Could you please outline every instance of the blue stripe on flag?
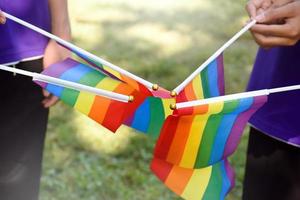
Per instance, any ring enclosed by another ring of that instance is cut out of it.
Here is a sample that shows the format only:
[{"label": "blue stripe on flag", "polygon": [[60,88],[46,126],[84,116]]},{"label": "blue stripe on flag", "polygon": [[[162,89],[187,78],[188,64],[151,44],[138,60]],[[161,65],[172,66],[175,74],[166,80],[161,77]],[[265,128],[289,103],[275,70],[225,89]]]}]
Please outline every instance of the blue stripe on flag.
[{"label": "blue stripe on flag", "polygon": [[253,103],[253,98],[247,98],[239,100],[239,104],[237,108],[231,113],[225,114],[225,115],[222,119],[222,120],[218,129],[218,131],[215,137],[215,141],[213,147],[212,152],[209,163],[211,164],[221,159],[222,158],[226,143],[229,136],[234,125],[235,121],[240,113],[245,111],[249,109]]},{"label": "blue stripe on flag", "polygon": [[[89,67],[85,65],[81,64],[79,64],[70,69],[65,72],[59,77],[58,78],[69,81],[77,83],[83,76],[92,71],[93,70]],[[52,84],[48,84],[46,88],[46,90],[58,97],[60,97],[64,89],[64,87],[58,86]]]},{"label": "blue stripe on flag", "polygon": [[136,110],[135,117],[133,120],[131,127],[140,131],[144,133],[148,133],[147,132],[149,126],[150,118],[150,103],[149,99],[146,99],[142,105]]},{"label": "blue stripe on flag", "polygon": [[230,189],[231,185],[231,183],[227,175],[225,165],[225,161],[222,161],[220,168],[221,168],[222,176],[223,177],[222,182],[222,188],[220,196],[220,200],[224,200],[229,189]]},{"label": "blue stripe on flag", "polygon": [[221,95],[219,94],[218,79],[218,69],[217,60],[214,60],[213,62],[208,65],[207,69],[207,76],[209,84],[210,93],[211,97],[215,97]]}]

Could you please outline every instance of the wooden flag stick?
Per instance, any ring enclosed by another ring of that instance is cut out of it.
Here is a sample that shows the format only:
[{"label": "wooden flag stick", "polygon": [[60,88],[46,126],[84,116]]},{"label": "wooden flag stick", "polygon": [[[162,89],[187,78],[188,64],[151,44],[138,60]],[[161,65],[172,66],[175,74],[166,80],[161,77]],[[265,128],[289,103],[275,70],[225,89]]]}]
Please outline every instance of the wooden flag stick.
[{"label": "wooden flag stick", "polygon": [[239,38],[253,26],[256,24],[256,20],[252,20],[237,33],[227,42],[220,48],[210,57],[199,67],[186,79],[178,86],[172,91],[172,96],[173,96],[180,93],[195,77],[213,61],[219,56],[230,46]]},{"label": "wooden flag stick", "polygon": [[33,72],[31,72],[2,65],[0,65],[0,70],[2,70],[10,72],[27,76],[32,77],[33,80],[47,83],[67,88],[83,92],[87,92],[90,93],[107,98],[114,100],[116,100],[122,102],[128,102],[133,101],[133,97],[101,89],[92,87],[85,85],[69,81],[64,80],[41,74]]},{"label": "wooden flag stick", "polygon": [[252,97],[262,96],[271,94],[275,93],[279,93],[297,90],[300,90],[300,85],[292,85],[294,86],[281,87],[277,88],[260,90],[248,92],[240,93],[229,95],[222,96],[205,99],[201,100],[191,101],[187,102],[177,103],[175,108],[178,109],[188,108],[191,107],[204,105],[208,104],[221,102],[234,100],[239,99],[247,98]]},{"label": "wooden flag stick", "polygon": [[5,17],[28,28],[37,32],[49,38],[54,40],[59,43],[71,49],[74,49],[82,54],[87,56],[100,63],[120,73],[127,76],[140,83],[144,85],[148,88],[151,89],[155,89],[156,85],[133,74],[103,59],[98,57],[95,55],[90,53],[83,49],[78,47],[73,44],[58,37],[42,29],[35,26],[16,17],[7,13],[2,11]]}]

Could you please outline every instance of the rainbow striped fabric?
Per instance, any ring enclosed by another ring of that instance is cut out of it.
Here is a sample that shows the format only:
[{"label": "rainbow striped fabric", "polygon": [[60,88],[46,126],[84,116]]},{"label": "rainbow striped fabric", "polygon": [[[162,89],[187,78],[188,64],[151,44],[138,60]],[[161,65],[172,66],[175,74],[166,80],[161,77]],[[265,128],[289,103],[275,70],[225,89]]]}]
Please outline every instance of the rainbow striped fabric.
[{"label": "rainbow striped fabric", "polygon": [[210,200],[225,199],[225,197],[228,193],[234,186],[234,173],[226,159],[215,164],[214,165],[199,169],[192,169],[182,168],[172,164],[168,163],[163,160],[157,158],[153,158],[151,165],[151,169],[153,172],[168,188],[181,197],[188,200]]},{"label": "rainbow striped fabric", "polygon": [[[224,73],[223,56],[221,55],[215,60],[194,79],[191,83],[187,85],[181,93],[175,98],[170,98],[170,92],[166,90],[162,89],[157,92],[153,91],[151,94],[159,98],[149,97],[137,110],[134,114],[125,124],[139,131],[147,134],[155,138],[159,136],[162,126],[166,118],[173,113],[169,108],[170,103],[187,101],[206,98],[218,96],[224,94]],[[189,108],[190,112],[195,108]]]},{"label": "rainbow striped fabric", "polygon": [[224,95],[224,71],[223,56],[222,53],[219,57],[212,62],[197,76],[177,95],[176,100],[178,102],[182,102],[196,100],[213,97]]},{"label": "rainbow striped fabric", "polygon": [[175,102],[175,99],[167,99],[152,97],[148,97],[138,108],[134,113],[125,123],[128,126],[133,128],[154,138],[158,138],[159,135],[162,127],[167,117],[172,114],[173,111],[170,108],[170,104]]},{"label": "rainbow striped fabric", "polygon": [[142,84],[125,75],[122,74],[112,69],[97,61],[89,56],[82,53],[75,48],[71,48],[67,47],[60,43],[59,44],[64,47],[68,49],[81,58],[92,66],[96,67],[97,68],[103,72],[103,73],[112,78],[117,80],[122,81],[128,84],[136,90],[144,93],[150,95],[151,93],[147,87],[146,87]]},{"label": "rainbow striped fabric", "polygon": [[156,145],[154,153],[155,157],[164,160],[169,163],[180,167],[196,169],[212,165],[227,157],[233,153],[237,146],[244,128],[251,115],[267,101],[267,96],[259,96],[261,97],[250,98],[246,98],[238,100],[229,101],[200,106],[194,110],[193,114],[187,112],[178,110],[176,114],[168,117],[163,127],[158,141]]},{"label": "rainbow striped fabric", "polygon": [[183,198],[191,200],[205,199],[223,199],[234,185],[234,174],[226,158],[234,152],[238,144],[243,130],[250,116],[268,99],[264,96],[211,104],[191,108],[175,110],[175,112],[170,109],[170,104],[219,96],[224,94],[224,77],[223,56],[221,55],[206,68],[179,94],[175,98],[171,98],[169,91],[161,88],[157,91],[151,91],[140,83],[109,68],[85,55],[71,49],[76,54],[101,71],[95,69],[70,59],[47,68],[43,74],[127,95],[135,96],[135,101],[129,104],[110,100],[105,98],[49,84],[38,83],[66,103],[80,111],[110,130],[114,132],[123,124],[124,124],[157,139],[151,169],[156,176],[171,190]]},{"label": "rainbow striped fabric", "polygon": [[42,72],[42,74],[86,85],[115,92],[126,95],[133,95],[135,98],[134,102],[130,103],[125,103],[94,95],[89,93],[76,91],[74,90],[54,85],[38,82],[36,82],[45,89],[56,96],[65,103],[91,118],[111,131],[115,132],[124,122],[137,108],[145,99],[147,96],[137,91],[129,85],[114,79],[90,67],[69,58],[62,62],[52,65]]}]

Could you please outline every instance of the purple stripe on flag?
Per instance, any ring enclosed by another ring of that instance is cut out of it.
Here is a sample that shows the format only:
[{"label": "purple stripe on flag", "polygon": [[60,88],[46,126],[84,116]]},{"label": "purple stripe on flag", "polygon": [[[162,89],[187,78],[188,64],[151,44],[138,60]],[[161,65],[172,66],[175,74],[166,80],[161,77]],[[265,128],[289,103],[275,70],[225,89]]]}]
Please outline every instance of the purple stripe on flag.
[{"label": "purple stripe on flag", "polygon": [[218,86],[220,94],[220,95],[224,95],[225,93],[224,77],[224,65],[223,54],[222,54],[217,58],[218,74]]},{"label": "purple stripe on flag", "polygon": [[131,127],[134,119],[135,113],[134,113],[128,118],[127,118],[123,124],[127,126]]},{"label": "purple stripe on flag", "polygon": [[236,120],[236,121],[232,129],[232,131],[227,141],[223,155],[230,155],[234,152],[238,145],[244,129],[247,123],[250,118],[267,100],[267,96],[260,96],[254,98],[254,102],[250,108],[245,112],[241,113]]},{"label": "purple stripe on flag", "polygon": [[224,163],[227,176],[230,181],[231,185],[230,190],[229,188],[228,192],[235,187],[235,175],[234,171],[230,165],[229,161],[226,159],[225,158]]},{"label": "purple stripe on flag", "polygon": [[[42,73],[42,74],[57,78],[59,78],[63,73],[77,65],[81,64],[69,58],[68,58],[62,62],[60,62],[56,64],[54,64],[48,68],[45,69]],[[38,81],[34,81],[41,86],[41,87],[46,88],[48,84],[43,82]]]}]

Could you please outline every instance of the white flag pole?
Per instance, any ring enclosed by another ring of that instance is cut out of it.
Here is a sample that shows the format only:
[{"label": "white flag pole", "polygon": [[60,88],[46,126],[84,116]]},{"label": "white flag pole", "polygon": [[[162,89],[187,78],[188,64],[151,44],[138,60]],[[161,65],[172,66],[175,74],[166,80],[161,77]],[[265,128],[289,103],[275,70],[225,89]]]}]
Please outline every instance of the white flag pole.
[{"label": "white flag pole", "polygon": [[248,92],[240,93],[229,95],[222,96],[205,99],[201,100],[191,101],[187,102],[177,103],[175,108],[178,109],[188,108],[191,107],[204,105],[213,103],[224,102],[233,100],[246,98],[253,97],[262,96],[271,94],[275,93],[279,93],[297,90],[300,90],[300,85],[292,85],[294,86],[289,86],[276,88],[260,90]]},{"label": "white flag pole", "polygon": [[197,75],[213,61],[219,56],[230,46],[239,38],[253,26],[256,24],[256,20],[252,20],[237,33],[227,42],[220,48],[210,57],[199,67],[186,79],[178,86],[172,91],[172,96],[173,96],[180,93]]},{"label": "white flag pole", "polygon": [[122,74],[127,76],[144,85],[148,88],[151,89],[156,89],[158,85],[152,83],[137,76],[103,59],[98,57],[95,55],[90,53],[83,49],[78,47],[73,44],[58,37],[44,30],[33,25],[14,16],[2,11],[5,17],[28,28],[37,32],[49,38],[54,40],[59,43],[71,49],[74,49],[82,54],[87,56],[100,63]]},{"label": "white flag pole", "polygon": [[27,71],[15,68],[9,67],[2,65],[0,65],[0,70],[2,70],[14,73],[23,75],[28,76],[33,78],[33,80],[48,83],[59,86],[64,87],[78,91],[91,93],[96,95],[115,100],[122,102],[128,102],[133,101],[133,97],[101,89],[92,87],[85,85],[69,81],[64,80],[41,74]]}]

